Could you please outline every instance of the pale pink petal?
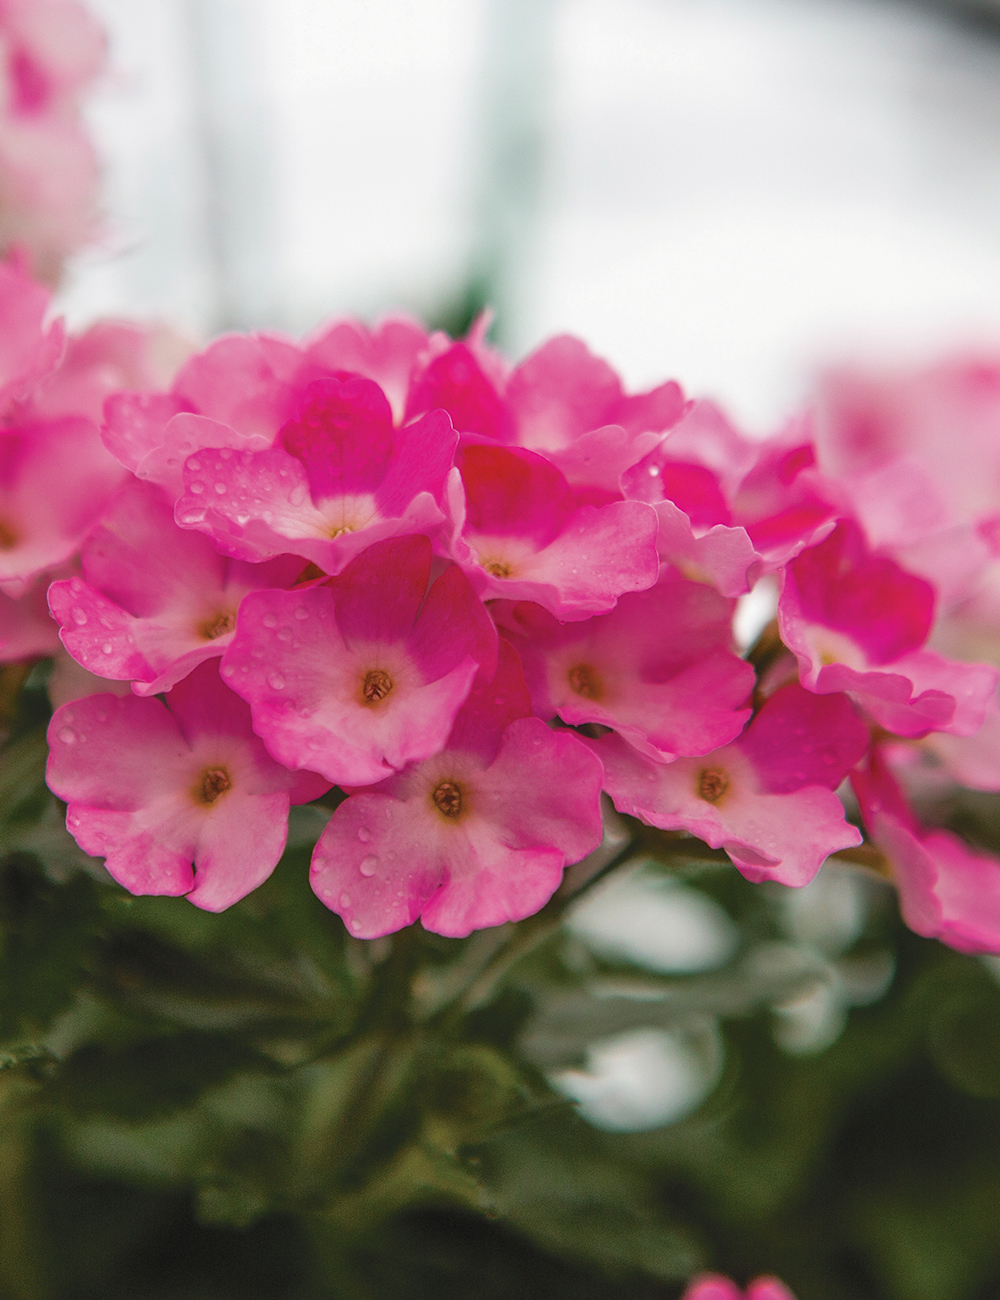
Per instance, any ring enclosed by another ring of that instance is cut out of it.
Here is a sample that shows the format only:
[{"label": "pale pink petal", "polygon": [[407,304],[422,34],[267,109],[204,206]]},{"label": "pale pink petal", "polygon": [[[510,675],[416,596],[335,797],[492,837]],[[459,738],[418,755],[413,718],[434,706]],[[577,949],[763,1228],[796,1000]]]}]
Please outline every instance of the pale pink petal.
[{"label": "pale pink petal", "polygon": [[416,322],[404,317],[390,317],[380,322],[371,330],[361,323],[353,320],[339,321],[325,328],[306,348],[309,358],[331,371],[346,371],[366,376],[379,384],[391,404],[396,422],[400,422],[405,410],[410,378],[418,357],[427,345],[428,338],[425,330]]},{"label": "pale pink petal", "polygon": [[605,787],[618,809],[662,829],[689,831],[714,848],[723,848],[744,876],[755,881],[771,879],[787,885],[806,885],[831,853],[862,843],[859,831],[845,822],[843,807],[836,795],[821,786],[807,786],[787,794],[766,793],[751,761],[733,744],[702,759],[680,759],[668,764],[651,762],[613,734],[588,742],[601,759],[605,769]]}]

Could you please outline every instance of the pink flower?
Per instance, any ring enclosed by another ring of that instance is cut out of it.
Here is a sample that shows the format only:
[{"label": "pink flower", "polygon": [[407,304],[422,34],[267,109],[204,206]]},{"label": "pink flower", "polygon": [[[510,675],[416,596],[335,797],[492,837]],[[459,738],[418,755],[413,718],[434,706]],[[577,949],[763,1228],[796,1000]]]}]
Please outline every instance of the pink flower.
[{"label": "pink flower", "polygon": [[795,887],[809,882],[830,853],[862,843],[859,831],[846,823],[842,805],[833,790],[868,749],[868,733],[845,696],[815,697],[794,683],[779,689],[765,704],[739,740],[703,758],[681,758],[671,763],[653,762],[613,734],[587,742],[605,764],[604,787],[619,810],[665,830],[687,830],[714,848],[723,848],[744,876],[755,881],[770,879]]},{"label": "pink flower", "polygon": [[930,631],[934,612],[934,588],[925,580],[907,572],[891,559],[869,553],[858,526],[843,520],[826,540],[799,555],[786,568],[778,615],[782,639],[798,658],[802,684],[819,693],[850,691],[881,726],[900,735],[917,736],[936,729],[969,736],[979,729],[998,680],[997,670],[984,664],[960,664],[922,648]]},{"label": "pink flower", "polygon": [[78,114],[81,93],[96,76],[104,64],[104,34],[84,8],[70,0],[7,0],[0,15],[0,237],[3,248],[19,245],[29,251],[34,272],[51,283],[57,279],[63,258],[96,233],[97,159]]},{"label": "pink flower", "polygon": [[969,847],[957,836],[945,830],[922,830],[882,755],[875,750],[866,768],[851,775],[867,829],[890,863],[905,923],[918,934],[938,939],[961,952],[1000,953],[1000,861],[992,855]]},{"label": "pink flower", "polygon": [[47,778],[51,790],[67,802],[67,827],[85,853],[105,857],[108,871],[133,894],[183,895],[207,911],[221,911],[247,894],[269,877],[285,846],[289,803],[306,803],[326,791],[330,785],[312,772],[290,772],[271,759],[251,728],[249,708],[220,682],[215,665],[203,664],[168,694],[166,706],[158,700],[100,694],[62,706],[53,715],[48,734],[50,749]]},{"label": "pink flower", "polygon": [[183,492],[183,468],[186,458],[205,448],[224,448],[236,451],[263,451],[270,448],[281,426],[290,418],[314,369],[298,345],[276,334],[224,335],[185,363],[169,391],[115,394],[106,401],[104,439],[113,455],[138,477],[163,486],[173,500]]},{"label": "pink flower", "polygon": [[493,611],[505,633],[512,637],[524,663],[536,713],[547,719],[557,715],[568,724],[598,723],[611,727],[647,756],[656,759],[705,754],[737,738],[751,713],[745,706],[755,681],[752,667],[732,653],[732,603],[702,584],[667,578],[645,592],[623,595],[611,613],[564,625],[538,606],[524,602],[515,606],[499,605]]},{"label": "pink flower", "polygon": [[291,586],[303,570],[302,561],[289,555],[262,565],[250,565],[221,556],[203,536],[177,528],[164,493],[153,485],[129,480],[82,546],[82,576],[52,583],[48,603],[61,629],[60,640],[79,663],[100,677],[132,681],[137,695],[154,695],[170,688],[204,660],[221,656],[233,638],[240,601],[252,589]]},{"label": "pink flower", "polygon": [[97,521],[124,478],[124,472],[102,447],[96,427],[87,419],[69,416],[58,419],[0,429],[0,590],[14,596],[22,594],[37,575],[70,559],[93,524]]},{"label": "pink flower", "polygon": [[451,507],[455,528],[450,551],[484,599],[534,600],[560,619],[577,620],[611,609],[620,595],[652,586],[658,574],[655,513],[647,504],[621,500],[602,506],[580,505],[561,471],[537,454],[518,448],[471,444],[458,453],[461,479],[453,478]]},{"label": "pink flower", "polygon": [[693,1279],[681,1300],[795,1300],[794,1296],[777,1278],[764,1276],[758,1278],[749,1284],[745,1293],[731,1280],[719,1274],[703,1274]]},{"label": "pink flower", "polygon": [[60,360],[65,344],[65,332],[61,318],[45,325],[51,297],[50,291],[31,278],[16,259],[0,262],[0,410],[6,415],[12,402],[23,403],[40,380],[51,372]]},{"label": "pink flower", "polygon": [[181,337],[165,327],[139,325],[123,321],[107,320],[95,323],[80,335],[70,336],[57,369],[44,377],[31,396],[30,409],[33,416],[51,418],[69,414],[84,415],[99,426],[102,420],[105,401],[113,393],[135,392],[167,383],[190,347]]},{"label": "pink flower", "polygon": [[511,414],[501,396],[499,375],[489,373],[491,356],[474,330],[473,336],[462,342],[448,343],[442,339],[443,348],[431,348],[423,366],[413,375],[406,408],[407,419],[435,409],[446,410],[459,433],[479,435],[502,443],[513,440],[514,427]]},{"label": "pink flower", "polygon": [[375,543],[328,584],[297,591],[258,591],[243,599],[235,639],[224,656],[223,676],[252,706],[255,728],[272,754],[287,766],[318,770],[336,784],[367,785],[440,750],[477,674],[491,676],[494,670],[497,638],[491,621],[459,569],[450,565],[430,587],[431,545],[425,537],[416,536]]},{"label": "pink flower", "polygon": [[328,372],[349,372],[373,380],[382,390],[391,405],[395,424],[401,423],[405,412],[411,377],[418,359],[428,346],[429,341],[425,330],[416,322],[400,315],[384,319],[372,329],[355,320],[340,320],[324,328],[319,335],[306,345],[306,353],[314,363]]},{"label": "pink flower", "polygon": [[[517,441],[523,447],[551,456],[556,461],[582,437],[606,426],[618,426],[634,438],[644,434],[660,434],[676,425],[684,413],[687,405],[678,383],[670,381],[647,393],[627,396],[615,371],[603,360],[593,355],[582,341],[566,334],[549,340],[517,366],[507,383],[506,398],[516,423]],[[637,445],[634,463],[658,440],[653,438]]]},{"label": "pink flower", "polygon": [[844,483],[871,546],[887,550],[905,566],[935,582],[943,608],[967,595],[972,582],[998,551],[997,473],[1000,468],[1000,367],[995,356],[949,357],[928,367],[884,372],[844,369],[827,374],[820,388],[817,421],[817,446],[822,467]]},{"label": "pink flower", "polygon": [[739,434],[718,408],[708,402],[695,402],[676,428],[623,477],[626,497],[654,504],[659,520],[659,551],[661,559],[693,578],[712,583],[723,595],[736,596],[748,592],[760,576],[777,570],[806,546],[812,545],[832,530],[834,509],[818,490],[810,471],[815,459],[810,445],[796,428],[763,444],[754,444]]},{"label": "pink flower", "polygon": [[495,680],[474,690],[458,714],[443,752],[409,767],[370,790],[353,793],[335,812],[314,851],[310,880],[320,900],[344,918],[352,934],[369,939],[398,930],[419,918],[426,930],[461,938],[476,929],[519,920],[542,908],[558,886],[565,866],[581,859],[601,842],[600,765],[572,733],[552,731],[533,716],[516,653],[503,641]]},{"label": "pink flower", "polygon": [[245,560],[260,560],[291,551],[317,564],[326,572],[338,573],[355,555],[374,542],[403,534],[437,531],[445,518],[440,502],[458,439],[446,414],[437,410],[396,431],[390,407],[380,388],[370,380],[348,374],[311,382],[293,418],[283,426],[273,449],[234,455],[232,448],[205,450],[187,458],[183,473],[185,492],[176,505],[178,523],[206,532],[221,550]]}]

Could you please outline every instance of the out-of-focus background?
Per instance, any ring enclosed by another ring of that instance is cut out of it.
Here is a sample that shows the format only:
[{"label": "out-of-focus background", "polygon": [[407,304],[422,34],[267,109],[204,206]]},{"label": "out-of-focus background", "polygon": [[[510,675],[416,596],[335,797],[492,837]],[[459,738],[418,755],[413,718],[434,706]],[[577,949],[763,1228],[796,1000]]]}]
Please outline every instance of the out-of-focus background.
[{"label": "out-of-focus background", "polygon": [[555,330],[579,332],[637,385],[674,374],[692,391],[714,393],[753,429],[769,429],[795,405],[817,361],[866,348],[919,351],[1000,334],[1000,8],[879,0],[378,0],[93,0],[91,7],[110,30],[113,74],[90,104],[91,126],[107,167],[107,235],[74,264],[61,301],[74,323],[108,313],[164,316],[201,338],[220,328],[270,326],[300,333],[334,313],[375,314],[399,305],[444,322],[461,321],[483,300],[498,308],[498,339],[519,354]]}]

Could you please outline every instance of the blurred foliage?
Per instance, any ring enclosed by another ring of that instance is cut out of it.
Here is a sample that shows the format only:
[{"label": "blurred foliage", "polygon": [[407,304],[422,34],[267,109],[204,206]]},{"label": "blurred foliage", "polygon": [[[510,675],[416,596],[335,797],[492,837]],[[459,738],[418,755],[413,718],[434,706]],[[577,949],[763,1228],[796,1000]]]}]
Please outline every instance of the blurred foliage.
[{"label": "blurred foliage", "polygon": [[[288,851],[271,880],[237,907],[215,916],[175,899],[131,898],[76,849],[44,784],[44,681],[37,673],[10,705],[0,776],[0,1300],[273,1300],[504,1297],[605,1300],[677,1297],[690,1273],[708,1265],[744,1279],[766,1270],[783,1276],[802,1300],[994,1300],[1000,1290],[1000,983],[995,968],[907,933],[886,886],[851,875],[864,907],[840,936],[805,916],[786,890],[751,885],[703,845],[628,828],[649,877],[683,882],[731,916],[740,941],[718,968],[669,975],[599,952],[564,924],[561,898],[531,921],[453,942],[415,930],[368,944],[354,940],[308,889],[308,854],[330,811],[318,805],[295,812]],[[693,1114],[645,1131],[607,1132],[584,1119],[558,1088],[560,1073],[585,1067],[592,1046],[626,1030],[677,1033],[702,1054],[711,1088]],[[1000,847],[997,801],[976,795],[938,810],[977,841]]]}]

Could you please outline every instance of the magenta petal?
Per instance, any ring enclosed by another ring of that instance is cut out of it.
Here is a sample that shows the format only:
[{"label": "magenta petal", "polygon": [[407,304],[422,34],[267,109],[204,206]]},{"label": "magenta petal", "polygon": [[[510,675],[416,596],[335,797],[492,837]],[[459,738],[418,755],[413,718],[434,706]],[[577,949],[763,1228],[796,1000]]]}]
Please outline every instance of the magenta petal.
[{"label": "magenta petal", "polygon": [[497,668],[497,638],[496,629],[461,569],[453,565],[448,568],[431,587],[408,641],[408,647],[421,671],[428,680],[451,669],[457,661],[459,653],[470,656],[479,664],[478,680],[489,681]]},{"label": "magenta petal", "polygon": [[744,528],[715,525],[702,535],[696,535],[688,516],[671,501],[662,501],[655,507],[659,523],[658,549],[661,560],[674,566],[687,577],[710,583],[724,596],[734,597],[747,593],[760,576],[770,568],[756,549]]},{"label": "magenta petal", "polygon": [[729,1279],[721,1275],[713,1274],[705,1274],[694,1278],[683,1296],[681,1300],[744,1300],[739,1287]]},{"label": "magenta petal", "polygon": [[472,350],[464,343],[455,343],[446,351],[435,357],[412,383],[407,408],[407,418],[437,408],[447,411],[458,432],[477,434],[502,442],[509,441],[512,433],[510,416],[492,381],[485,374]]},{"label": "magenta petal", "polygon": [[361,793],[350,796],[335,812],[315,847],[309,876],[314,892],[326,906],[343,917],[351,933],[360,938],[373,938],[397,931],[415,921],[442,880],[444,867],[429,814],[422,816],[410,804],[381,793]]},{"label": "magenta petal", "polygon": [[225,458],[236,452],[244,453],[267,450],[269,441],[259,435],[245,435],[218,421],[201,415],[182,412],[171,418],[163,432],[162,441],[144,456],[135,471],[138,478],[162,487],[173,501],[184,491],[184,466],[188,459],[207,449],[223,449],[217,453]]},{"label": "magenta petal", "polygon": [[410,635],[426,593],[430,575],[432,552],[430,543],[425,536],[410,536],[381,542],[371,546],[351,562],[329,588],[335,593],[338,627],[346,642],[399,641]]},{"label": "magenta petal", "polygon": [[568,447],[578,437],[613,421],[608,412],[621,401],[622,389],[618,376],[606,362],[592,354],[583,342],[564,334],[549,340],[523,361],[513,372],[507,385],[507,400],[517,420],[518,440],[522,446],[544,452],[558,451]]},{"label": "magenta petal", "polygon": [[290,416],[298,395],[296,380],[305,362],[304,354],[294,343],[278,335],[259,333],[247,335],[225,335],[212,342],[205,350],[191,358],[180,371],[174,384],[174,393],[191,407],[245,435],[260,435],[270,443],[280,427]]},{"label": "magenta petal", "polygon": [[362,323],[351,320],[338,321],[323,331],[307,348],[309,358],[331,371],[349,371],[374,380],[381,388],[391,404],[397,424],[402,417],[405,409],[410,377],[418,357],[427,348],[428,336],[419,324],[402,317],[389,317],[370,330]]},{"label": "magenta petal", "polygon": [[465,488],[468,529],[476,533],[490,535],[514,535],[528,539],[538,547],[548,546],[562,531],[574,510],[574,498],[565,479],[558,469],[543,457],[521,449],[472,444],[461,451],[458,462]]},{"label": "magenta petal", "polygon": [[375,501],[379,511],[384,517],[401,517],[418,493],[427,492],[437,500],[441,498],[446,478],[454,460],[458,437],[447,414],[442,411],[432,411],[396,432],[392,454],[385,476],[375,491]]},{"label": "magenta petal", "polygon": [[149,392],[145,393],[113,393],[105,401],[102,437],[106,447],[124,467],[135,473],[145,457],[163,444],[167,424],[174,416],[187,409],[183,400],[170,393]]},{"label": "magenta petal", "polygon": [[270,876],[284,849],[287,838],[288,796],[285,790],[246,796],[234,791],[232,799],[220,799],[218,812],[201,827],[196,849],[194,886],[187,895],[189,901],[206,911],[217,912],[224,910],[251,892]]},{"label": "magenta petal", "polygon": [[714,848],[723,848],[744,876],[755,881],[770,879],[793,886],[806,885],[830,854],[861,843],[861,834],[845,821],[842,803],[829,789],[814,785],[786,794],[770,794],[763,789],[752,765],[735,744],[700,759],[680,759],[668,764],[651,762],[614,735],[588,742],[605,765],[605,787],[618,809],[659,828],[689,831]]},{"label": "magenta petal", "polygon": [[73,555],[89,528],[95,523],[125,477],[125,472],[103,447],[96,429],[89,421],[69,417],[15,430],[0,431],[0,520],[14,542],[0,548],[0,588],[12,595],[21,595],[31,579],[43,570],[61,564]]},{"label": "magenta petal", "polygon": [[[50,752],[46,777],[51,790],[68,803],[124,811],[136,811],[153,802],[162,790],[181,786],[187,778],[190,753],[175,721],[161,701],[101,693],[62,707],[53,714],[48,733]],[[140,750],[144,758],[138,763],[135,757]]]},{"label": "magenta petal", "polygon": [[155,670],[135,644],[134,627],[136,619],[79,578],[54,582],[49,589],[48,597],[50,609],[60,628],[60,639],[75,660],[97,676],[126,681],[151,681],[156,675]]},{"label": "magenta petal", "polygon": [[926,581],[906,572],[888,558],[869,555],[858,527],[843,520],[826,540],[802,553],[788,566],[804,619],[844,633],[862,648],[872,666],[887,664],[924,645],[931,627],[934,609],[934,588]]},{"label": "magenta petal", "polygon": [[773,794],[789,793],[807,785],[822,785],[834,791],[869,748],[869,733],[848,698],[843,694],[817,695],[804,689],[795,682],[777,690],[764,704],[739,741],[740,748],[752,762],[764,789]]},{"label": "magenta petal", "polygon": [[304,464],[314,502],[327,497],[373,492],[384,478],[393,447],[392,409],[378,385],[360,376],[329,376],[309,383],[293,418],[283,426],[278,436],[278,444]]},{"label": "magenta petal", "polygon": [[531,699],[525,681],[520,658],[510,642],[500,638],[497,667],[493,678],[484,684],[481,674],[455,719],[448,741],[449,749],[463,750],[477,755],[485,765],[495,760],[504,731],[514,720],[532,715]]}]

